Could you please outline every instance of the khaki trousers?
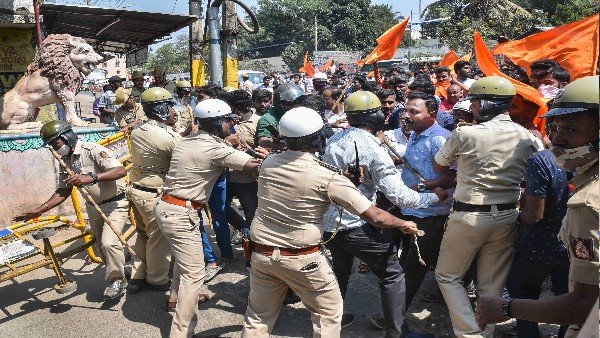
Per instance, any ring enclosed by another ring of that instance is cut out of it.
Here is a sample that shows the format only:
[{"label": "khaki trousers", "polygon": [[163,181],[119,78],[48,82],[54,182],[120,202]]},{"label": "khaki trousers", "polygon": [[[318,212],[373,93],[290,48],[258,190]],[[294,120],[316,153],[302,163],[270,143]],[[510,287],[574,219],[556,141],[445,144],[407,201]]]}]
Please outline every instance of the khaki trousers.
[{"label": "khaki trousers", "polygon": [[480,331],[475,319],[474,313],[466,291],[461,281],[477,254],[477,282],[476,287],[478,296],[500,296],[506,280],[513,254],[513,242],[516,232],[517,210],[497,211],[489,212],[453,212],[449,217],[445,233],[442,242],[436,270],[436,279],[439,285],[449,310],[455,335],[459,337],[493,337],[494,325],[488,325],[484,331]]},{"label": "khaki trousers", "polygon": [[132,272],[132,279],[146,279],[147,282],[156,285],[161,285],[168,282],[171,256],[171,250],[167,241],[157,224],[153,209],[158,194],[142,191],[131,187],[128,197],[132,205],[134,217],[136,224],[137,235],[135,240],[134,249],[136,253],[140,258],[135,257]]},{"label": "khaki trousers", "polygon": [[174,205],[157,200],[154,210],[156,215],[156,219],[171,248],[175,261],[175,273],[173,279],[173,284],[178,300],[169,336],[175,338],[192,336],[197,323],[198,300],[205,273],[205,267],[201,235],[198,225],[200,221],[197,210]]},{"label": "khaki trousers", "polygon": [[333,271],[323,255],[319,252],[307,255],[281,257],[277,248],[271,257],[256,253],[252,253],[250,273],[250,290],[242,337],[269,337],[282,306],[288,286],[299,296],[306,307],[311,313],[313,328],[313,337],[340,337],[343,303],[339,287]]},{"label": "khaki trousers", "polygon": [[[106,280],[111,281],[125,278],[124,274],[125,258],[123,246],[120,242],[117,236],[108,225],[105,225],[104,221],[100,214],[92,205],[86,203],[86,208],[90,226],[96,238],[95,245],[98,247],[100,255],[106,267]],[[122,234],[127,219],[128,205],[128,201],[124,199],[119,201],[111,202],[100,205],[100,208],[118,231]]]}]

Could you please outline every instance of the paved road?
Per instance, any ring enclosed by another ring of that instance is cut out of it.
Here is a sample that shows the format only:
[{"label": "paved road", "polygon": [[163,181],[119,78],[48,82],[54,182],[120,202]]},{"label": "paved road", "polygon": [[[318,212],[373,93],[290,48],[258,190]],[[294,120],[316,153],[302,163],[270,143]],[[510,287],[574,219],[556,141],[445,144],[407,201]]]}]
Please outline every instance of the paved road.
[{"label": "paved road", "polygon": [[[68,275],[78,283],[77,291],[68,295],[60,295],[51,290],[56,281],[51,269],[40,269],[7,282],[0,284],[0,337],[42,337],[46,338],[83,337],[167,337],[172,316],[163,309],[168,295],[160,292],[147,292],[126,297],[114,302],[103,302],[102,293],[105,286],[102,267],[89,262],[83,253],[65,261],[63,266]],[[243,252],[240,246],[235,246],[236,261],[204,287],[211,297],[210,301],[200,306],[200,318],[196,331],[228,337],[239,337],[246,305],[249,285],[247,271],[242,260]],[[345,305],[346,311],[356,314],[356,323],[342,331],[344,337],[380,337],[383,332],[375,329],[364,315],[379,313],[381,308],[376,277],[371,273],[363,274],[355,273],[350,282],[350,289]],[[411,307],[407,316],[409,325],[416,331],[433,333],[438,337],[451,337],[451,325],[445,304],[431,304],[420,301],[417,294],[416,301]],[[311,337],[310,313],[300,304],[284,307],[275,326],[273,336],[288,337]],[[497,337],[514,327],[514,323],[509,322],[497,328]],[[431,288],[434,282],[430,272],[421,291]],[[556,327],[547,326],[546,330],[555,331]]]}]

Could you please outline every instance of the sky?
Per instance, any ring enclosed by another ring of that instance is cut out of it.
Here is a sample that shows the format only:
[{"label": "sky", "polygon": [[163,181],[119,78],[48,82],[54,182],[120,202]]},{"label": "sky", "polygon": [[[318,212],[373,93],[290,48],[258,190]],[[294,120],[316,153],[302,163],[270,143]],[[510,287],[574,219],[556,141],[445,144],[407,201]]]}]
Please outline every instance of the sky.
[{"label": "sky", "polygon": [[[91,3],[97,6],[114,8],[116,4],[131,10],[180,14],[185,14],[189,13],[188,0],[172,0],[168,1],[162,0],[91,0]],[[409,17],[411,10],[413,11],[413,22],[419,22],[419,1],[422,8],[434,1],[432,0],[372,0],[372,3],[379,4],[386,4],[392,7],[392,10],[405,17]],[[55,0],[55,2],[69,4],[85,4],[86,0]],[[253,7],[257,5],[257,0],[246,0],[246,3]],[[162,44],[168,42],[168,40],[156,45],[150,47],[154,49]],[[207,0],[203,0],[203,7],[206,6]],[[186,28],[179,32],[188,32]],[[175,35],[180,34],[177,31]]]}]

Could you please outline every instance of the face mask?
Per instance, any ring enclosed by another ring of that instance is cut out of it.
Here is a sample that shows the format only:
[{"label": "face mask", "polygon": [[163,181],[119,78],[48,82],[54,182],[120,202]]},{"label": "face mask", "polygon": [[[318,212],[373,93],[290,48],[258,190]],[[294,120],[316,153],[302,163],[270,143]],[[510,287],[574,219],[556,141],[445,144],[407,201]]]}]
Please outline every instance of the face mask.
[{"label": "face mask", "polygon": [[576,175],[580,175],[595,164],[598,160],[598,150],[591,144],[587,144],[576,148],[568,149],[551,144],[550,149],[554,155],[556,160],[556,163],[567,171],[574,173]]},{"label": "face mask", "polygon": [[539,85],[538,90],[542,95],[545,98],[552,99],[556,97],[560,91],[562,89],[549,85]]},{"label": "face mask", "polygon": [[56,152],[62,157],[67,156],[70,152],[70,146],[66,144],[65,144],[59,148]]}]

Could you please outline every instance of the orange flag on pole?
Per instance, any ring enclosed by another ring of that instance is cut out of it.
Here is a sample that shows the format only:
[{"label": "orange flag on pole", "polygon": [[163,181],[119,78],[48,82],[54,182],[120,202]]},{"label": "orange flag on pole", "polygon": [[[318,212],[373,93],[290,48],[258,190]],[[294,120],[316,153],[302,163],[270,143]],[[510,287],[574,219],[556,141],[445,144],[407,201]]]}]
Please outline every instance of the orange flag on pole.
[{"label": "orange flag on pole", "polygon": [[299,72],[302,72],[306,74],[306,76],[311,77],[316,73],[312,64],[308,59],[308,52],[306,52],[304,58],[303,67],[299,68]]},{"label": "orange flag on pole", "polygon": [[449,67],[451,66],[459,60],[459,58],[457,54],[452,50],[450,50],[442,59],[438,64],[440,66],[444,66]]},{"label": "orange flag on pole", "polygon": [[370,64],[376,61],[389,60],[393,57],[401,42],[407,25],[409,21],[410,17],[409,17],[389,29],[378,38],[376,39],[377,45],[371,53],[366,57],[358,62],[359,67],[365,64]]},{"label": "orange flag on pole", "polygon": [[590,75],[595,75],[596,71],[599,48],[599,13],[587,18],[543,32],[538,33],[519,40],[506,42],[498,45],[492,50],[492,54],[503,54],[507,56],[516,64],[528,70],[531,63],[536,60],[545,58],[555,60],[570,72],[571,80]]},{"label": "orange flag on pole", "polygon": [[326,62],[319,68],[320,72],[327,72],[327,71],[332,64],[333,63],[333,59],[332,61],[331,59]]},{"label": "orange flag on pole", "polygon": [[480,69],[487,76],[500,76],[505,78],[512,82],[515,87],[518,95],[519,94],[525,99],[538,105],[539,108],[533,122],[537,130],[544,134],[545,132],[545,119],[539,118],[540,116],[544,115],[547,110],[546,101],[538,90],[528,85],[522,83],[508,76],[501,72],[487,47],[478,32],[474,32],[474,46],[476,59]]}]

